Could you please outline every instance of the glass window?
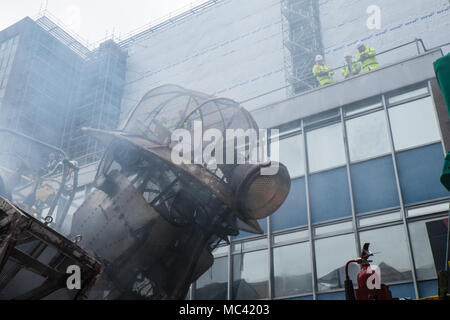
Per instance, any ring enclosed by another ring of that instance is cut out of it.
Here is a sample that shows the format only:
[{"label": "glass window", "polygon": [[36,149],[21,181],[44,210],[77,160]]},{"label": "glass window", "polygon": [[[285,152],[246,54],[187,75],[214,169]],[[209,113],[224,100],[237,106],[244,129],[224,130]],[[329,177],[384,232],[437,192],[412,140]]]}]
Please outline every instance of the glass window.
[{"label": "glass window", "polygon": [[237,243],[233,245],[233,253],[236,253],[250,250],[259,248],[259,249],[267,247],[267,243],[268,241],[265,237],[264,239],[260,239],[252,241],[249,241]]},{"label": "glass window", "polygon": [[351,176],[353,188],[353,193],[356,212],[359,214],[400,206],[399,197],[392,156],[388,156],[357,163],[351,165]]},{"label": "glass window", "polygon": [[318,295],[317,299],[320,300],[326,300],[330,301],[335,300],[345,300],[345,292],[341,291],[337,292],[322,294]]},{"label": "glass window", "polygon": [[227,299],[228,268],[228,257],[223,257],[221,258],[216,258],[211,268],[198,279],[196,285],[195,298],[199,300],[223,300]]},{"label": "glass window", "polygon": [[416,270],[417,280],[423,280],[437,277],[434,262],[432,251],[430,244],[430,239],[428,234],[427,229],[426,223],[430,221],[421,221],[417,222],[409,223],[409,229]]},{"label": "glass window", "polygon": [[411,299],[415,299],[415,296],[414,285],[411,283],[404,284],[392,285],[389,288],[394,298],[402,298],[410,300]]},{"label": "glass window", "polygon": [[382,283],[386,283],[400,281],[411,280],[411,269],[404,229],[403,225],[396,226],[361,232],[360,235],[361,244],[370,243],[369,250],[375,254],[371,259],[374,265],[377,265],[380,269]]},{"label": "glass window", "polygon": [[310,199],[312,223],[317,223],[350,216],[352,212],[351,206],[347,172],[345,167],[335,169],[310,175]]},{"label": "glass window", "polygon": [[262,299],[267,297],[268,293],[268,257],[267,250],[263,250],[235,255],[233,257],[233,298],[238,300],[253,299]]},{"label": "glass window", "polygon": [[307,127],[314,127],[328,122],[332,122],[340,119],[340,109],[336,108],[336,109],[331,110],[312,115],[304,119],[304,126]]},{"label": "glass window", "polygon": [[[302,135],[298,135],[291,137],[280,140],[271,144],[271,160],[280,162],[286,166],[290,174],[291,178],[298,177],[304,175],[304,156],[303,139]],[[276,154],[275,150],[278,150],[275,148],[279,148],[279,158]]]},{"label": "glass window", "polygon": [[373,225],[381,224],[384,223],[398,220],[401,218],[400,213],[401,212],[396,212],[394,213],[386,214],[368,217],[359,219],[359,226],[362,227]]},{"label": "glass window", "polygon": [[345,231],[352,230],[353,226],[351,221],[347,222],[319,227],[315,228],[315,235],[318,236],[337,232],[341,231]]},{"label": "glass window", "polygon": [[390,117],[395,148],[397,151],[435,142],[440,141],[440,135],[433,104],[431,96],[417,100],[388,109]]},{"label": "glass window", "polygon": [[347,135],[348,136],[349,152],[351,161],[358,161],[386,154],[390,152],[390,148],[384,111],[380,111],[346,121]]},{"label": "glass window", "polygon": [[418,282],[418,287],[420,298],[424,298],[434,296],[436,296],[438,292],[437,287],[438,289],[438,284],[437,280],[431,280],[429,281],[422,281]]},{"label": "glass window", "polygon": [[[315,241],[315,250],[317,274],[317,283],[319,291],[325,291],[340,288],[344,288],[345,274],[345,266],[346,262],[356,257],[355,239],[353,234],[349,234],[336,237],[321,239]],[[359,267],[352,263],[349,268],[349,274],[354,283],[356,283],[356,276],[359,271]]]},{"label": "glass window", "polygon": [[362,102],[363,103],[360,102],[354,105],[347,106],[345,109],[345,116],[350,116],[365,112],[374,109],[379,108],[383,106],[380,97],[376,97],[378,98],[370,99],[370,101]]},{"label": "glass window", "polygon": [[220,246],[216,248],[213,252],[213,255],[216,256],[220,256],[228,253],[228,246],[226,245],[224,246]]},{"label": "glass window", "polygon": [[345,158],[342,128],[341,122],[333,125],[314,130],[307,133],[308,159],[310,172],[315,172],[331,168],[340,166],[345,164]]},{"label": "glass window", "polygon": [[277,231],[289,228],[297,227],[307,225],[307,216],[306,193],[305,178],[303,177],[298,179],[292,180],[291,184],[291,188],[287,198],[279,209],[270,217],[271,221],[271,225],[272,231]]},{"label": "glass window", "polygon": [[5,88],[8,82],[9,77],[13,64],[18,43],[19,36],[10,39],[2,43],[3,48],[0,52],[0,89]]},{"label": "glass window", "polygon": [[[239,233],[239,235],[233,237],[234,240],[240,239],[252,237],[255,237],[255,234],[240,230]],[[268,218],[266,218],[258,220],[258,223],[264,232],[265,233],[267,233],[267,224]],[[245,225],[245,224],[238,219],[238,226],[242,224]]]},{"label": "glass window", "polygon": [[449,210],[449,204],[447,203],[440,203],[442,204],[433,205],[431,206],[408,209],[407,213],[408,217],[411,217],[425,215],[435,213],[444,212]]},{"label": "glass window", "polygon": [[286,234],[276,235],[273,238],[274,245],[275,244],[277,244],[292,241],[306,239],[308,238],[308,231],[306,230],[302,230],[304,231],[300,231]]},{"label": "glass window", "polygon": [[442,165],[444,157],[442,145],[440,142],[435,144],[398,153],[397,158],[398,169],[403,198],[406,204],[418,203],[424,201],[441,198],[449,196],[449,192],[440,182],[440,178],[442,171]]},{"label": "glass window", "polygon": [[275,137],[282,135],[286,135],[290,133],[292,133],[299,130],[301,126],[301,120],[295,120],[297,121],[290,122],[282,125],[275,129],[278,129],[278,133],[276,136],[271,130],[271,136],[272,138]]},{"label": "glass window", "polygon": [[416,97],[417,97],[428,94],[428,92],[429,94],[428,87],[422,87],[422,88],[404,93],[399,95],[393,96],[388,99],[389,103],[389,104],[393,104],[409,99]]},{"label": "glass window", "polygon": [[274,288],[276,297],[287,296],[312,292],[312,281],[311,264],[310,247],[309,242],[281,247],[273,248]]}]

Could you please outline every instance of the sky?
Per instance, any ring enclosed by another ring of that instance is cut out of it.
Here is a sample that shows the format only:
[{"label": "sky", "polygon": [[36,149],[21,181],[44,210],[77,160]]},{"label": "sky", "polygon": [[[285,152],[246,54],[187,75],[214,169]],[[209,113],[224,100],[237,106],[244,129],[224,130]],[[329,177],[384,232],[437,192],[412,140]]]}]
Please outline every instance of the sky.
[{"label": "sky", "polygon": [[35,18],[42,9],[46,8],[51,14],[59,19],[71,31],[76,33],[82,39],[92,44],[111,36],[112,32],[116,36],[122,37],[132,31],[149,24],[175,11],[181,10],[186,11],[191,7],[207,1],[205,0],[0,0],[0,30],[2,30],[27,16]]}]

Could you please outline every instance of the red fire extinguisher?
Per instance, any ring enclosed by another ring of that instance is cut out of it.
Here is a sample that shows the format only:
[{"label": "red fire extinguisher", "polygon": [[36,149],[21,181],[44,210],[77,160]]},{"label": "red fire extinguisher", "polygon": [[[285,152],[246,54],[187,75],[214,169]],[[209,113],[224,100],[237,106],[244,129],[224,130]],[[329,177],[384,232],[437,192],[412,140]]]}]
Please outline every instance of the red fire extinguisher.
[{"label": "red fire extinguisher", "polygon": [[[369,243],[365,243],[360,257],[355,260],[351,260],[346,263],[345,270],[346,277],[345,284],[345,288],[346,300],[398,300],[393,298],[388,286],[381,284],[379,274],[371,267],[369,257],[374,256],[369,250]],[[354,290],[353,283],[349,276],[348,268],[351,263],[356,263],[360,265],[361,269],[357,276],[358,289]]]}]

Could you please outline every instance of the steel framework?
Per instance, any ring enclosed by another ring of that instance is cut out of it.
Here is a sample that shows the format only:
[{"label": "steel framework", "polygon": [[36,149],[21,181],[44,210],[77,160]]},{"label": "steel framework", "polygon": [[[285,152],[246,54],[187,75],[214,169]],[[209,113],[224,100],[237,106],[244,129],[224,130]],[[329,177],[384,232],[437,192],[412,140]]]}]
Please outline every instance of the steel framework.
[{"label": "steel framework", "polygon": [[315,56],[319,54],[323,54],[323,47],[321,35],[319,15],[319,5],[318,1],[312,0],[282,0],[281,3],[283,33],[284,51],[286,75],[286,79],[290,86],[287,93],[291,95],[311,89],[317,86],[316,81],[311,72],[314,62]]},{"label": "steel framework", "polygon": [[[96,281],[103,268],[99,262],[82,249],[75,243],[65,238],[50,228],[51,218],[46,219],[45,223],[38,221],[6,200],[0,197],[0,299],[30,300],[41,299],[83,299]],[[76,289],[72,290],[68,288],[67,281],[70,274],[67,271],[69,266],[77,266],[82,274],[80,286]]]}]

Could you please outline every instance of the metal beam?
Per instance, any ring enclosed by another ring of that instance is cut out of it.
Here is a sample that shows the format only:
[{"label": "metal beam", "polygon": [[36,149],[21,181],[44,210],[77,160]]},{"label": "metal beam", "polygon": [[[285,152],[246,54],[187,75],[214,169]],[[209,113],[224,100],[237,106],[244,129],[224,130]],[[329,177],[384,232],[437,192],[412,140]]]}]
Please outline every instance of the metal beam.
[{"label": "metal beam", "polygon": [[65,275],[50,267],[41,262],[27,254],[16,248],[13,248],[10,255],[11,260],[31,271],[40,275],[45,278],[51,278],[56,279],[61,277]]}]

